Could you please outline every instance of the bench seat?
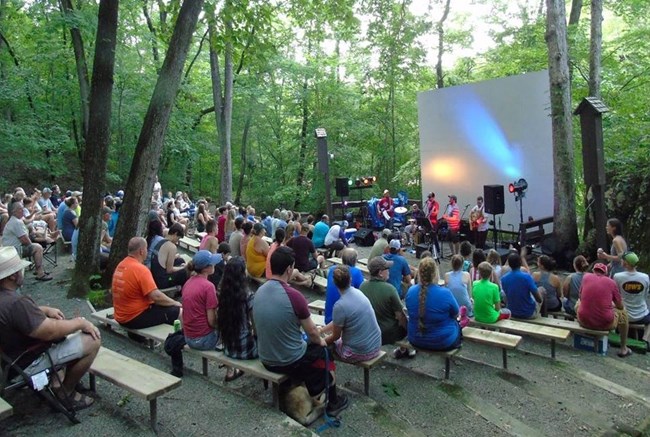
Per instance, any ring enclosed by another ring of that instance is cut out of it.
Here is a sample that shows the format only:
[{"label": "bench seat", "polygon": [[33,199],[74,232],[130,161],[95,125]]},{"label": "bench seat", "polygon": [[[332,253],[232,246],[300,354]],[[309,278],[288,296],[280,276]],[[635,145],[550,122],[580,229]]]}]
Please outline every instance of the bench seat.
[{"label": "bench seat", "polygon": [[387,354],[385,351],[381,350],[378,356],[369,360],[352,363],[348,363],[344,361],[339,360],[338,362],[349,364],[358,367],[362,367],[364,374],[364,393],[367,397],[369,395],[370,377],[370,372],[373,366],[380,362],[384,360]]},{"label": "bench seat", "polygon": [[401,340],[403,341],[394,342],[396,346],[407,349],[414,349],[426,354],[442,356],[445,358],[445,379],[449,379],[450,373],[451,362],[451,358],[458,353],[459,353],[460,349],[459,348],[448,351],[437,351],[417,348],[409,343],[408,340]]},{"label": "bench seat", "polygon": [[0,419],[3,419],[8,417],[12,415],[13,413],[13,408],[8,402],[1,398],[0,399]]},{"label": "bench seat", "polygon": [[556,346],[556,341],[564,341],[570,336],[570,331],[565,329],[547,326],[541,326],[514,320],[500,320],[494,323],[483,323],[472,320],[471,325],[486,329],[496,329],[500,331],[521,335],[526,335],[539,338],[546,339],[551,341],[551,357],[555,359]]},{"label": "bench seat", "polygon": [[326,302],[323,300],[317,300],[310,302],[308,305],[309,309],[315,311],[320,315],[322,315],[325,309]]},{"label": "bench seat", "polygon": [[[534,319],[518,319],[519,321],[537,325],[552,327],[568,330],[575,334],[575,333],[586,336],[593,337],[597,339],[608,337],[609,331],[592,330],[581,326],[578,322],[566,320],[543,317],[539,317]],[[597,351],[598,341],[594,342]]]},{"label": "bench seat", "polygon": [[[344,264],[343,263],[342,259],[339,257],[331,257],[333,258],[328,258],[327,261],[333,264],[340,265]],[[363,265],[359,263],[356,266],[364,275],[369,276],[369,271],[366,265]]]},{"label": "bench seat", "polygon": [[179,246],[189,251],[194,253],[198,252],[200,246],[200,242],[197,240],[192,238],[186,237],[184,237],[179,240]]},{"label": "bench seat", "polygon": [[124,389],[150,403],[150,426],[157,433],[157,398],[163,394],[179,387],[183,383],[181,379],[106,348],[102,346],[89,370],[91,390],[96,391],[96,376],[104,379],[119,387]]}]

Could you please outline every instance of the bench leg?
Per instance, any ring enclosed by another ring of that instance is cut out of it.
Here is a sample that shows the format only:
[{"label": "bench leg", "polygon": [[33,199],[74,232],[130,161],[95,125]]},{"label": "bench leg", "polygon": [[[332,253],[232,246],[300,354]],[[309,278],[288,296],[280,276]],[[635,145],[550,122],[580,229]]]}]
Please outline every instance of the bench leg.
[{"label": "bench leg", "polygon": [[364,392],[367,397],[369,395],[370,375],[370,369],[368,368],[364,368]]},{"label": "bench leg", "polygon": [[450,365],[451,361],[450,357],[446,357],[445,360],[445,379],[447,379],[448,381],[450,374]]},{"label": "bench leg", "polygon": [[503,347],[502,352],[503,367],[506,371],[508,369],[507,364],[507,350],[504,348]]},{"label": "bench leg", "polygon": [[278,409],[279,410],[280,409],[279,394],[279,384],[275,383],[273,383],[272,388],[272,399],[274,408]]},{"label": "bench leg", "polygon": [[270,383],[266,380],[263,380],[263,385],[265,390],[269,389],[268,388],[268,383]]},{"label": "bench leg", "polygon": [[209,366],[208,360],[206,357],[202,357],[202,372],[205,377],[209,376],[208,375],[208,364]]},{"label": "bench leg", "polygon": [[556,344],[555,339],[552,339],[551,342],[551,355],[552,359],[555,359],[556,357]]},{"label": "bench leg", "polygon": [[157,398],[153,398],[155,399],[150,400],[150,424],[152,429],[156,434],[158,433],[157,424]]},{"label": "bench leg", "polygon": [[96,392],[96,378],[94,374],[90,373],[89,374],[89,381],[90,389],[92,392]]}]

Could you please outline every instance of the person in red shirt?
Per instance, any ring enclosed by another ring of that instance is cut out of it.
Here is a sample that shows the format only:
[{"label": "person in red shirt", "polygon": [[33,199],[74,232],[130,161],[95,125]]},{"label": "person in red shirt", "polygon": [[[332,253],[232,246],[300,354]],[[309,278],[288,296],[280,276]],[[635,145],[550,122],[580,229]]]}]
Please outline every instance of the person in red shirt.
[{"label": "person in red shirt", "polygon": [[132,237],[128,244],[128,256],[118,264],[112,279],[112,288],[114,312],[114,317],[116,321],[127,328],[138,329],[164,324],[172,325],[175,320],[179,318],[181,303],[168,297],[158,289],[150,271],[143,263],[147,256],[147,244],[145,239],[140,237]]},{"label": "person in red shirt", "polygon": [[[377,204],[378,216],[386,220],[385,227],[390,228],[392,227],[392,221],[394,214],[394,207],[392,198],[390,197],[390,193],[387,189],[383,191],[383,196]],[[385,216],[388,215],[388,217]]]},{"label": "person in red shirt", "polygon": [[457,203],[457,195],[448,195],[449,202],[442,218],[445,219],[448,225],[448,230],[447,239],[449,242],[452,253],[452,256],[460,253],[460,240],[459,236],[460,224],[460,212]]},{"label": "person in red shirt", "polygon": [[216,237],[220,243],[225,241],[225,230],[228,212],[226,207],[224,206],[218,208],[219,215],[217,219],[217,233]]},{"label": "person in red shirt", "polygon": [[627,346],[627,340],[629,323],[627,314],[616,282],[607,276],[607,265],[598,262],[593,268],[593,273],[585,274],[581,285],[580,298],[575,307],[579,324],[588,329],[607,331],[618,328],[621,342],[620,351],[617,355],[622,358],[631,355],[631,351]]}]

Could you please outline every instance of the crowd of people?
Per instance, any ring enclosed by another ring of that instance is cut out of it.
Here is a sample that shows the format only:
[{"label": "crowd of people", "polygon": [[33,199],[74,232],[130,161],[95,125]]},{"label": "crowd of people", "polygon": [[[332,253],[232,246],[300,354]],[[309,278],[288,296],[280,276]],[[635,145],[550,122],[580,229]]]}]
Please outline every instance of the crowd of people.
[{"label": "crowd of people", "polygon": [[[268,370],[290,375],[293,383],[304,383],[311,396],[327,391],[329,414],[335,415],[349,405],[348,397],[336,390],[335,359],[353,363],[377,357],[381,347],[405,339],[415,348],[395,347],[394,358],[414,358],[416,348],[444,351],[462,346],[463,330],[472,318],[486,324],[509,318],[530,319],[561,310],[576,317],[581,326],[599,330],[619,329],[621,339],[620,358],[632,354],[626,343],[629,323],[645,324],[644,340],[648,342],[650,317],[647,304],[649,276],[636,270],[639,257],[627,247],[619,220],[609,219],[607,229],[613,240],[611,251],[598,250],[598,261],[589,272],[587,260],[579,255],[574,261],[575,272],[561,280],[550,257],[543,255],[536,259],[537,271],[530,271],[525,253],[511,252],[502,266],[499,254],[452,239],[451,270],[443,273],[430,252],[423,253],[417,267],[411,267],[402,250],[403,238],[386,228],[371,248],[367,265],[368,279],[357,266],[358,254],[346,237],[347,222],[331,223],[327,214],[315,219],[282,209],[257,216],[254,207],[238,207],[227,201],[212,214],[207,201],[199,200],[195,207],[183,193],[163,198],[158,183],[152,198],[146,237],[130,238],[127,257],[119,263],[112,278],[112,290],[115,321],[128,328],[137,329],[182,321],[184,345],[201,350],[219,349],[234,359],[259,359]],[[93,402],[73,389],[91,362],[100,343],[98,330],[83,319],[66,320],[60,311],[37,305],[15,293],[23,280],[24,257],[34,260],[36,280],[52,279],[42,263],[42,244],[36,240],[39,227],[46,244],[58,236],[73,239],[80,207],[81,193],[61,195],[57,186],[28,197],[20,189],[2,204],[3,245],[0,254],[0,347],[9,354],[19,354],[38,340],[51,349],[60,348],[73,351],[58,365],[68,363],[69,370],[61,390],[81,409]],[[317,327],[311,317],[306,298],[295,287],[313,287],[316,274],[327,277],[325,326]],[[178,254],[177,245],[192,224],[202,235],[198,252],[187,262]],[[112,215],[120,210],[112,195],[104,199],[102,240],[110,250]],[[325,270],[325,258],[318,250],[340,256],[342,263]],[[227,367],[225,381],[231,381],[243,375],[240,370]],[[429,217],[437,207],[431,192],[424,210]],[[160,290],[179,287],[182,303]],[[249,286],[248,277],[263,278],[256,293]],[[451,196],[447,222],[454,218],[455,196]],[[67,336],[67,341],[52,346],[52,340]]]}]

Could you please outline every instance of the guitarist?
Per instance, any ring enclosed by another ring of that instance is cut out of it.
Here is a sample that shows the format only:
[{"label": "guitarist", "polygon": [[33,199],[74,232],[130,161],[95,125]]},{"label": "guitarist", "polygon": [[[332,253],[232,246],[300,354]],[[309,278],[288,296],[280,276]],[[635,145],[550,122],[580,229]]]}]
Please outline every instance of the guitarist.
[{"label": "guitarist", "polygon": [[474,235],[474,240],[476,248],[485,249],[485,244],[489,227],[488,221],[484,209],[484,200],[482,196],[477,196],[477,204],[470,210],[470,229]]}]

